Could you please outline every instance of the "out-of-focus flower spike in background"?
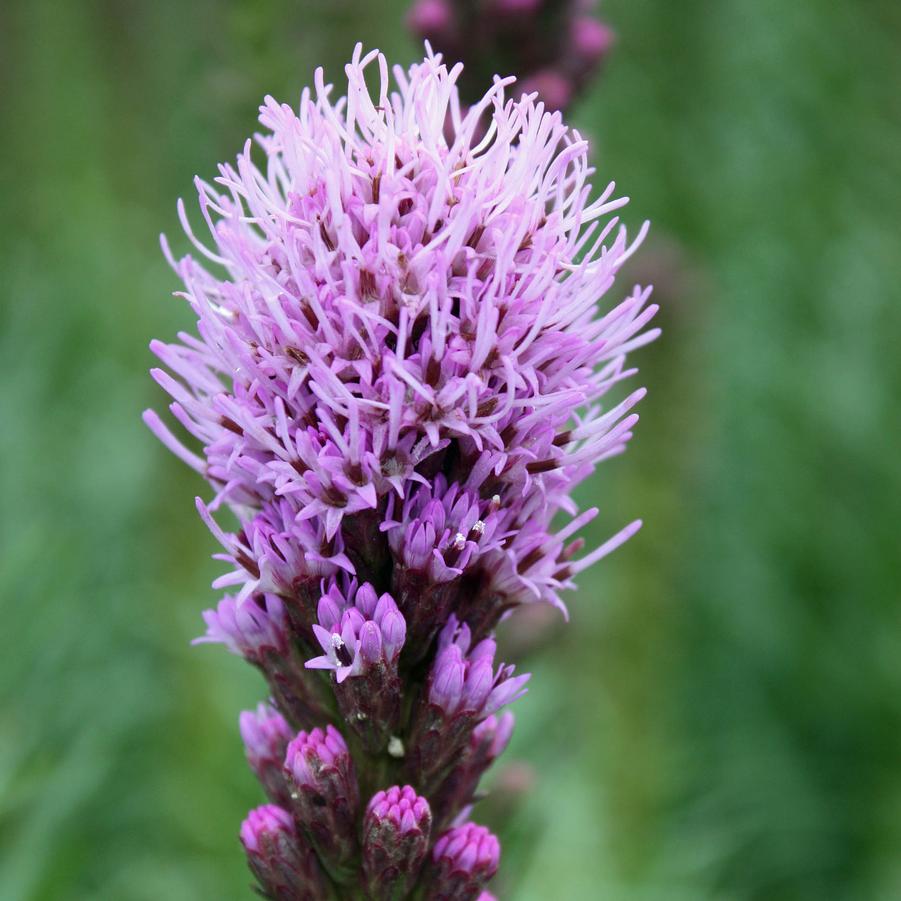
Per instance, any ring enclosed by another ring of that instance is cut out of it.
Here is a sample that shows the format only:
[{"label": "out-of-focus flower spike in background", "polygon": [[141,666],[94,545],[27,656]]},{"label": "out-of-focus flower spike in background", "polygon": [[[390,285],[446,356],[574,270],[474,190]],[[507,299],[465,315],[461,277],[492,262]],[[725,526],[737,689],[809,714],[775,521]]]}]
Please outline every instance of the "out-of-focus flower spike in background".
[{"label": "out-of-focus flower spike in background", "polygon": [[[602,507],[589,535],[597,542],[637,515],[646,528],[601,567],[582,574],[568,625],[530,653],[531,691],[517,706],[518,726],[491,810],[504,838],[504,898],[633,901],[881,901],[901,896],[901,466],[899,459],[901,223],[901,11],[889,0],[856,4],[605,0],[596,13],[618,36],[599,77],[587,85],[567,115],[592,141],[600,175],[631,196],[629,225],[651,217],[653,233],[621,283],[655,281],[665,336],[642,353],[642,374],[650,390],[633,450],[580,489],[580,501]],[[292,103],[318,64],[337,82],[353,44],[361,39],[405,65],[422,52],[403,26],[409,3],[315,2],[13,0],[0,7],[0,197],[0,446],[3,651],[0,669],[0,900],[250,898],[236,831],[246,811],[263,800],[242,756],[235,711],[256,705],[262,684],[239,659],[190,644],[212,599],[214,543],[189,502],[200,480],[161,449],[140,421],[140,410],[164,401],[147,376],[150,337],[188,326],[188,312],[170,293],[178,284],[157,250],[159,230],[180,241],[174,197],[192,195],[194,173],[209,178],[251,129],[265,92]],[[531,792],[517,809],[503,806],[528,783]]]}]

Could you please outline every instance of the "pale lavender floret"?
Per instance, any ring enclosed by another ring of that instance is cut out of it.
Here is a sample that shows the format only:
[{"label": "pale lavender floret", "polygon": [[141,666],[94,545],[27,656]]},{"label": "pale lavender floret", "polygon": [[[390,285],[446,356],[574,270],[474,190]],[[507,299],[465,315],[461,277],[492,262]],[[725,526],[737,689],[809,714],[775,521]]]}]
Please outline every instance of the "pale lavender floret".
[{"label": "pale lavender floret", "polygon": [[514,715],[510,712],[505,712],[499,716],[492,715],[487,718],[473,730],[470,743],[473,749],[483,749],[489,764],[499,757],[507,747],[511,738],[515,722]]},{"label": "pale lavender floret", "polygon": [[227,596],[220,601],[216,608],[203,611],[203,617],[207,627],[207,634],[194,640],[194,643],[222,643],[232,652],[259,664],[267,652],[282,654],[288,650],[287,623],[283,602],[277,596],[268,594],[246,604],[238,604],[234,598]]},{"label": "pale lavender floret", "polygon": [[195,502],[201,517],[228,553],[213,556],[232,565],[234,569],[215,580],[212,587],[219,588],[242,585],[237,599],[240,604],[255,591],[268,591],[289,594],[296,593],[299,586],[317,584],[322,578],[343,571],[353,573],[354,566],[344,552],[340,534],[331,539],[326,538],[324,524],[315,520],[298,520],[296,511],[284,499],[275,499],[245,523],[239,535],[227,533],[214,520],[211,509],[198,498]]},{"label": "pale lavender floret", "polygon": [[306,662],[306,668],[333,670],[340,685],[347,677],[364,675],[368,668],[380,663],[387,666],[396,664],[406,636],[406,623],[391,595],[387,593],[378,596],[370,583],[357,587],[355,580],[344,593],[334,580],[319,602],[318,609],[319,622],[312,627],[324,653]]},{"label": "pale lavender floret", "polygon": [[438,650],[430,677],[429,701],[449,717],[462,712],[481,718],[489,716],[523,695],[530,674],[514,676],[514,666],[500,664],[495,670],[494,663],[496,644],[493,639],[485,639],[470,649],[471,638],[469,627],[458,622],[452,614],[439,637]]},{"label": "pale lavender floret", "polygon": [[[388,517],[381,527],[388,535],[389,544],[398,562],[407,569],[421,571],[433,584],[451,581],[476,564],[481,554],[500,549],[502,536],[497,535],[499,518],[490,501],[482,500],[475,490],[467,489],[456,483],[448,485],[445,477],[439,473],[431,484],[424,485],[409,494],[402,505],[395,503],[395,498],[389,498]],[[395,519],[395,509],[400,518]]]}]

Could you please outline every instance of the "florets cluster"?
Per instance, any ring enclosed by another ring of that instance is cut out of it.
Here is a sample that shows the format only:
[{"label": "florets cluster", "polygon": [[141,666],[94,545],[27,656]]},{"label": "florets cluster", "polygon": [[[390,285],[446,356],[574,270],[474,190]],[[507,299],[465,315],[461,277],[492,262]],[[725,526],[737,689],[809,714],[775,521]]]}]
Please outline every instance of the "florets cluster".
[{"label": "florets cluster", "polygon": [[[151,346],[168,369],[152,373],[173,398],[171,413],[201,451],[190,449],[151,411],[144,417],[158,438],[213,485],[213,502],[197,501],[200,514],[221,545],[228,572],[214,584],[232,592],[205,614],[207,641],[220,642],[258,667],[270,685],[270,703],[240,719],[249,762],[273,803],[252,813],[240,833],[262,891],[271,898],[402,898],[415,889],[425,897],[475,899],[498,867],[498,840],[466,819],[482,774],[509,742],[513,716],[500,710],[524,693],[527,677],[496,661],[493,627],[518,605],[545,601],[558,607],[577,573],[630,537],[637,522],[585,556],[576,533],[598,511],[577,511],[570,492],[601,460],[622,451],[631,436],[640,389],[607,409],[601,398],[631,371],[625,354],[656,335],[644,328],[655,312],[644,289],[598,317],[596,304],[634,248],[611,213],[624,204],[609,188],[591,201],[586,144],[531,95],[507,94],[513,79],[500,79],[474,108],[462,108],[456,86],[461,68],[447,69],[434,54],[390,80],[385,57],[357,49],[347,70],[348,94],[333,103],[320,70],[296,111],[269,98],[261,109],[262,132],[233,165],[222,165],[213,183],[197,180],[201,212],[213,245],[198,240],[180,203],[181,221],[200,256],[170,257],[200,333]],[[369,66],[376,68],[374,95],[363,78]],[[219,524],[225,507],[236,525]]]}]

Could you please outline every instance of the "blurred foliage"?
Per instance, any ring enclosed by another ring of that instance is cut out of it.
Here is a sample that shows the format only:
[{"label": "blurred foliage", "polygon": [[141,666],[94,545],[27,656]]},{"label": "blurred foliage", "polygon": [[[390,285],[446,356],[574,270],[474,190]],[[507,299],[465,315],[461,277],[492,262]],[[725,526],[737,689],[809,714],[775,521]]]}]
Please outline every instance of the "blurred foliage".
[{"label": "blurred foliage", "polygon": [[[639,513],[648,523],[640,536],[582,581],[569,624],[531,661],[535,687],[517,709],[521,721],[512,752],[538,774],[528,802],[506,825],[504,898],[633,901],[887,901],[901,897],[901,568],[897,398],[901,396],[899,215],[901,211],[901,9],[895,2],[606,0],[603,13],[620,37],[606,74],[572,114],[593,141],[602,180],[612,174],[635,199],[631,222],[650,217],[656,230],[627,277],[657,281],[666,335],[639,359],[650,394],[632,451],[583,488],[581,500],[601,503],[596,540]],[[251,670],[217,649],[189,647],[211,593],[213,543],[192,511],[198,481],[152,440],[138,419],[142,407],[164,402],[146,374],[151,336],[167,336],[190,322],[155,244],[158,231],[178,232],[173,200],[242,146],[264,92],[292,100],[320,62],[336,80],[356,39],[408,63],[418,51],[401,26],[404,2],[176,0],[9,0],[0,7],[0,188],[5,211],[0,227],[0,447],[3,652],[0,661],[0,900],[249,898],[236,825],[260,796],[242,761],[235,716],[261,694]]]}]

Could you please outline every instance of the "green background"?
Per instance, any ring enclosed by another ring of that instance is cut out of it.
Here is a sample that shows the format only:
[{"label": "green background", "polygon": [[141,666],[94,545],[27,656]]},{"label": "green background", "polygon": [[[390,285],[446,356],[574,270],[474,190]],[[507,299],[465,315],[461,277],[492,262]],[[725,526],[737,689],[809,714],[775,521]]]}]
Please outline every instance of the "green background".
[{"label": "green background", "polygon": [[[901,8],[896,2],[607,0],[602,11],[620,37],[608,67],[570,116],[592,139],[600,173],[634,198],[630,221],[652,218],[655,231],[627,278],[656,280],[665,336],[639,356],[649,390],[635,444],[580,492],[603,509],[591,538],[598,540],[638,514],[647,520],[644,532],[582,580],[569,625],[529,658],[534,690],[516,706],[520,724],[510,757],[526,762],[505,780],[536,783],[506,828],[503,898],[632,901],[893,901],[901,896],[901,467],[898,463],[901,313]],[[139,420],[142,408],[164,402],[148,376],[150,337],[167,338],[190,321],[156,245],[159,231],[178,235],[175,199],[240,149],[264,92],[293,102],[319,62],[335,80],[358,38],[407,64],[419,51],[400,24],[404,2],[9,0],[0,6],[0,500],[0,641],[0,899],[235,899],[251,897],[235,831],[246,809],[261,798],[242,760],[235,715],[262,693],[255,673],[217,648],[188,646],[213,595],[213,542],[192,509],[200,482],[154,441]]]}]

